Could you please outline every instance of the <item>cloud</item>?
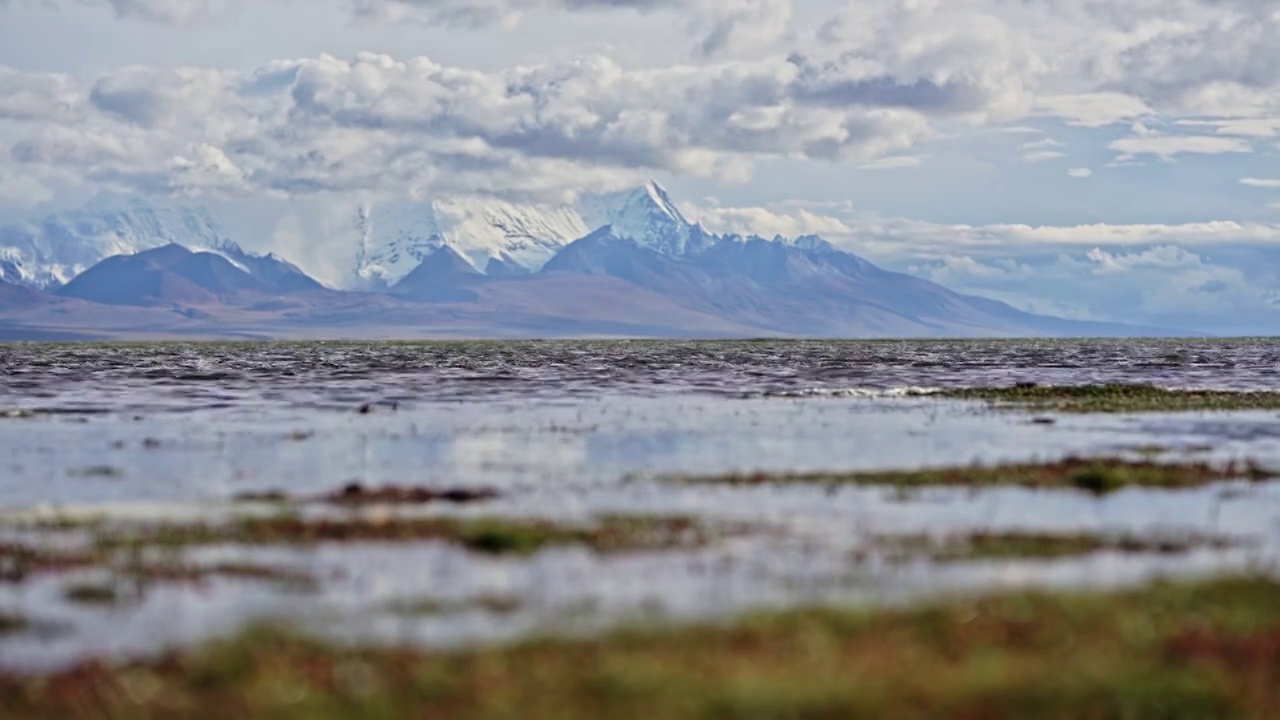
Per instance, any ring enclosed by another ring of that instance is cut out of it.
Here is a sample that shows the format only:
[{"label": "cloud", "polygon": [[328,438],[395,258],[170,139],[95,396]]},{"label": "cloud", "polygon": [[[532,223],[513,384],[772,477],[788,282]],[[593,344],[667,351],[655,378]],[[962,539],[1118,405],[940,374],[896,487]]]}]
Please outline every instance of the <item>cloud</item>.
[{"label": "cloud", "polygon": [[1023,143],[1019,148],[1019,158],[1026,163],[1038,163],[1065,157],[1067,155],[1058,149],[1063,147],[1063,143],[1051,138],[1043,138],[1039,140]]},{"label": "cloud", "polygon": [[1093,176],[1093,171],[1088,168],[1069,168],[1066,173],[1071,177],[1081,179]]},{"label": "cloud", "polygon": [[1000,256],[951,253],[907,259],[898,267],[961,291],[999,299],[1025,310],[1075,318],[1231,333],[1255,333],[1275,325],[1276,296],[1267,277],[1255,277],[1232,263],[1268,264],[1259,253],[1215,262],[1200,253],[1178,246],[1162,245],[1126,251],[1097,248],[1046,254],[1018,253]]},{"label": "cloud", "polygon": [[785,35],[790,25],[793,0],[349,0],[349,5],[356,19],[367,22],[398,22],[406,20],[464,28],[478,28],[496,26],[515,29],[525,14],[532,11],[580,12],[585,13],[627,11],[642,13],[669,12],[682,18],[686,30],[696,38],[695,47],[701,54],[710,56],[728,52],[746,52],[771,46]]},{"label": "cloud", "polygon": [[0,164],[0,208],[6,205],[15,210],[25,210],[54,198],[54,192],[48,177],[39,177],[27,172],[23,172],[13,164]]},{"label": "cloud", "polygon": [[144,138],[126,133],[112,133],[89,128],[76,128],[51,125],[42,128],[12,146],[10,150],[11,158],[19,163],[40,166],[62,166],[72,170],[83,169],[92,173],[95,169],[116,163],[132,163],[150,155]]},{"label": "cloud", "polygon": [[1276,189],[1280,188],[1280,179],[1267,179],[1261,178],[1247,177],[1240,180],[1241,184],[1252,187]]},{"label": "cloud", "polygon": [[[908,3],[873,2],[855,3],[816,32],[817,40],[876,49],[865,58],[872,63],[896,56],[931,59],[926,79],[982,77],[987,86],[997,83],[1021,103],[1030,98],[1034,114],[1060,119],[1074,126],[1097,128],[1150,116],[1195,117],[1220,122],[1221,135],[1261,136],[1271,132],[1280,113],[1280,46],[1273,40],[1280,32],[1280,14],[1273,3],[1256,0],[1136,0],[1132,2],[1063,2],[1059,0],[1014,3],[1003,0],[958,0],[943,2],[921,0]],[[880,44],[905,48],[897,53],[881,50]]]},{"label": "cloud", "polygon": [[176,193],[190,195],[213,194],[234,195],[248,192],[248,173],[240,168],[219,148],[205,144],[190,147],[184,154],[173,156],[169,162],[169,178]]},{"label": "cloud", "polygon": [[925,157],[916,155],[906,155],[902,156],[891,156],[878,159],[871,162],[858,165],[859,169],[870,170],[904,169],[917,167],[924,163]]},{"label": "cloud", "polygon": [[[516,27],[524,14],[534,11],[602,12],[623,10],[644,13],[665,10],[678,10],[687,6],[684,0],[347,0],[348,7],[356,17],[368,22],[398,22],[410,20],[463,28],[472,28],[496,25],[512,28]],[[763,3],[755,0],[723,0],[716,2],[697,0],[694,4],[706,8],[716,7],[728,13]]]},{"label": "cloud", "polygon": [[144,128],[155,129],[206,118],[215,120],[229,110],[222,104],[232,99],[234,74],[196,68],[159,69],[132,65],[103,75],[90,89],[88,100],[99,111]]},{"label": "cloud", "polygon": [[[335,5],[357,24],[402,24],[408,22],[459,29],[474,30],[495,27],[513,30],[519,27],[524,16],[532,12],[593,13],[628,11],[643,13],[666,12],[680,18],[687,31],[697,38],[694,46],[705,55],[754,51],[773,45],[787,33],[791,21],[793,0],[334,0],[317,8],[322,12],[333,12]],[[183,28],[223,22],[240,11],[243,0],[0,0],[0,12],[8,5],[62,9],[79,6],[104,7],[117,17]]]},{"label": "cloud", "polygon": [[781,157],[863,164],[912,147],[931,133],[931,120],[967,111],[949,106],[912,108],[875,92],[849,95],[837,104],[813,90],[845,81],[843,69],[799,64],[783,59],[630,70],[601,55],[487,72],[441,65],[424,56],[405,60],[364,53],[348,61],[328,56],[273,62],[248,72],[203,68],[124,67],[104,74],[87,89],[11,71],[4,82],[25,91],[12,93],[2,107],[28,127],[11,149],[13,159],[27,164],[86,164],[88,177],[141,192],[192,193],[258,192],[289,196],[332,191],[476,192],[564,194],[602,183],[615,188],[657,171],[738,181],[749,177],[755,160]]},{"label": "cloud", "polygon": [[1142,100],[1125,94],[1113,92],[1097,92],[1093,93],[1070,95],[1051,95],[1040,97],[1036,107],[1044,114],[1064,119],[1068,124],[1090,128],[1096,128],[1121,122],[1127,122],[1153,113],[1152,109]]},{"label": "cloud", "polygon": [[749,224],[730,224],[727,219],[760,217],[769,219],[772,228],[787,225],[808,228],[795,232],[779,232],[787,236],[811,233],[821,234],[836,243],[883,258],[927,257],[935,258],[958,254],[1003,256],[1075,253],[1096,248],[1115,248],[1155,246],[1219,247],[1228,246],[1280,247],[1280,223],[1221,221],[1174,224],[1115,224],[1101,223],[1069,225],[994,224],[980,225],[935,223],[905,218],[887,218],[859,210],[850,203],[810,203],[791,201],[756,207],[725,207],[717,205],[688,209],[687,216],[719,232],[749,232]]},{"label": "cloud", "polygon": [[90,6],[106,8],[119,18],[139,20],[173,26],[189,26],[201,21],[221,17],[238,10],[238,0],[0,0],[0,12],[8,5],[13,5],[45,8],[49,7]]},{"label": "cloud", "polygon": [[1280,129],[1280,118],[1243,118],[1226,120],[1182,120],[1176,121],[1176,125],[1188,127],[1207,127],[1215,129],[1217,135],[1230,135],[1253,138],[1266,138],[1275,137]]},{"label": "cloud", "polygon": [[66,75],[51,73],[27,73],[0,64],[0,119],[19,120],[65,120],[74,118],[80,112],[83,101],[80,87],[74,79]]},{"label": "cloud", "polygon": [[794,237],[809,235],[840,236],[852,234],[854,229],[843,220],[801,208],[727,207],[689,207],[688,214],[713,232],[729,234]]},{"label": "cloud", "polygon": [[1190,243],[1250,242],[1265,243],[1280,243],[1280,225],[1261,223],[1246,223],[1231,221],[1212,221],[1208,222],[1177,224],[1089,224],[1069,226],[1033,226],[1017,224],[999,224],[984,226],[955,226],[971,244],[978,245],[996,243],[1006,246],[1010,244],[1036,244],[1052,246],[1089,245],[1132,245],[1175,242]]},{"label": "cloud", "polygon": [[1024,163],[1037,163],[1066,157],[1065,153],[1057,151],[1037,151],[1024,153],[1020,156]]},{"label": "cloud", "polygon": [[1045,138],[1038,140],[1024,143],[1019,147],[1023,151],[1035,151],[1063,147],[1064,143],[1052,138]]},{"label": "cloud", "polygon": [[1118,139],[1109,144],[1108,148],[1118,152],[1127,157],[1134,157],[1142,155],[1152,155],[1168,160],[1182,154],[1216,155],[1231,153],[1247,153],[1253,151],[1250,143],[1236,138],[1195,135],[1161,135],[1157,134]]},{"label": "cloud", "polygon": [[1136,252],[1124,253],[1114,253],[1095,248],[1086,253],[1086,257],[1097,266],[1092,270],[1096,274],[1113,274],[1141,268],[1170,269],[1197,266],[1202,264],[1201,257],[1182,248],[1170,245],[1164,245]]},{"label": "cloud", "polygon": [[943,107],[969,114],[974,121],[1009,120],[1024,116],[1033,103],[1032,88],[1048,68],[1036,52],[1032,42],[985,3],[944,3],[923,1],[851,3],[843,12],[823,23],[801,55],[809,66],[823,66],[825,83],[812,83],[812,92],[838,102],[852,96],[874,95],[910,108]]},{"label": "cloud", "polygon": [[[257,192],[286,195],[348,190],[469,191],[572,193],[598,181],[615,188],[654,171],[741,183],[762,159],[781,158],[880,169],[918,166],[931,139],[973,138],[973,129],[1062,123],[1088,129],[1133,122],[1133,135],[1106,140],[1122,165],[1139,159],[1250,152],[1255,138],[1273,137],[1280,124],[1280,23],[1274,3],[1251,0],[1135,0],[1130,3],[985,0],[867,0],[838,9],[786,0],[323,0],[308,12],[343,12],[362,23],[421,22],[457,28],[485,28],[492,43],[531,14],[649,13],[673,20],[676,64],[655,62],[629,67],[601,55],[481,71],[420,57],[303,57],[263,63],[249,71],[210,67],[125,67],[80,84],[66,76],[0,69],[0,118],[10,123],[0,141],[28,164],[87,151],[51,146],[54,125],[86,144],[125,145],[148,133],[145,150],[133,160],[101,161],[87,177],[155,192]],[[236,0],[0,0],[0,14],[13,6],[109,7],[117,16],[196,27],[245,6]],[[1064,159],[1064,148],[1044,141],[1017,150],[1025,163]],[[1102,135],[1072,130],[1072,149]]]},{"label": "cloud", "polygon": [[684,6],[692,8],[693,16],[689,23],[690,29],[701,38],[698,47],[702,54],[707,56],[730,52],[742,52],[771,47],[787,33],[792,17],[792,0],[697,0]]}]

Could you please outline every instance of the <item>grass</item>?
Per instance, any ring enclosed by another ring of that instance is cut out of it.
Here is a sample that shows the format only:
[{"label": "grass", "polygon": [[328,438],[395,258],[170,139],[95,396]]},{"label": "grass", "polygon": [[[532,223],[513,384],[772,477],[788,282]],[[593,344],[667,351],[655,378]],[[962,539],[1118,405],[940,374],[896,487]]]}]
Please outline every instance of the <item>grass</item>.
[{"label": "grass", "polygon": [[490,488],[395,486],[391,485],[375,488],[352,482],[339,490],[312,498],[295,498],[282,491],[274,490],[240,493],[233,497],[234,502],[278,504],[318,503],[337,506],[354,507],[381,505],[422,505],[436,503],[460,505],[485,502],[497,499],[502,496],[497,490]]},{"label": "grass", "polygon": [[73,552],[55,551],[20,544],[0,544],[0,583],[21,583],[36,575],[62,573],[74,570],[99,569],[111,573],[111,582],[76,584],[64,590],[67,601],[83,605],[112,605],[123,601],[122,588],[135,598],[154,584],[199,584],[214,579],[267,583],[289,592],[313,592],[321,582],[307,573],[252,563],[195,564],[184,560],[183,550],[212,545],[270,546],[354,542],[404,542],[437,541],[451,543],[480,554],[499,556],[528,556],[552,546],[581,545],[601,554],[700,547],[727,533],[742,531],[728,526],[714,528],[684,517],[607,516],[590,525],[565,525],[544,521],[511,519],[401,518],[385,515],[308,519],[286,514],[273,517],[253,517],[212,524],[124,523],[53,521],[35,528],[55,532],[78,531],[87,535],[87,545]]},{"label": "grass", "polygon": [[11,543],[0,543],[0,582],[19,583],[34,575],[50,572],[58,572],[95,565],[95,559],[85,554],[68,553],[32,548],[24,545]]},{"label": "grass", "polygon": [[541,640],[513,646],[439,654],[404,648],[335,647],[285,631],[259,628],[187,653],[174,653],[150,663],[117,666],[91,662],[53,676],[0,678],[0,703],[7,719],[128,717],[140,720],[224,718],[433,718],[610,720],[817,720],[842,718],[1275,718],[1280,712],[1280,586],[1268,579],[1244,578],[1195,583],[1161,584],[1117,595],[1020,593],[892,611],[817,610],[762,615],[725,626],[617,632],[595,640]]},{"label": "grass", "polygon": [[712,540],[713,531],[694,520],[681,517],[605,517],[590,525],[574,526],[534,520],[485,518],[473,519],[378,516],[306,519],[284,513],[278,516],[245,518],[218,524],[150,524],[100,529],[95,541],[99,552],[153,548],[168,549],[217,544],[266,545],[306,545],[330,542],[392,542],[439,541],[457,544],[475,552],[494,555],[529,555],[552,545],[582,545],[602,553],[698,546]]},{"label": "grass", "polygon": [[65,598],[72,603],[83,605],[109,606],[118,604],[121,600],[120,593],[113,584],[105,583],[83,583],[70,586],[64,591]]},{"label": "grass", "polygon": [[1233,463],[1218,465],[1200,462],[1160,462],[1127,460],[1119,458],[1068,458],[1057,462],[958,467],[901,471],[824,472],[797,474],[738,474],[706,478],[683,478],[683,482],[737,485],[802,484],[880,486],[904,489],[931,487],[960,487],[979,488],[1009,486],[1044,489],[1068,489],[1103,495],[1130,487],[1168,489],[1198,488],[1217,482],[1242,479],[1257,482],[1275,479],[1280,475],[1251,463]]},{"label": "grass", "polygon": [[999,406],[1068,413],[1115,413],[1272,410],[1280,410],[1280,392],[1243,392],[1196,390],[1170,390],[1147,385],[1110,385],[1059,386],[1019,385],[1004,387],[970,388],[942,391],[938,396],[952,399],[984,401]]},{"label": "grass", "polygon": [[[103,525],[95,522],[78,527],[63,520],[41,528],[52,530],[83,529],[98,533],[92,547],[77,551],[55,551],[13,543],[0,544],[0,582],[20,583],[37,575],[65,573],[69,571],[95,568],[107,570],[141,588],[154,583],[197,583],[215,577],[269,582],[293,589],[315,588],[316,580],[303,573],[242,562],[230,562],[209,566],[188,564],[176,559],[142,559],[147,549],[144,542],[125,542],[124,537],[112,533]],[[69,601],[91,605],[106,605],[120,600],[113,584],[84,583],[68,588],[64,595]],[[175,546],[161,544],[161,550],[178,550]],[[174,529],[160,530],[168,536]]]},{"label": "grass", "polygon": [[11,634],[15,634],[25,630],[29,627],[29,622],[23,616],[0,611],[0,637]]},{"label": "grass", "polygon": [[945,538],[943,544],[925,536],[884,536],[877,539],[896,557],[906,558],[923,555],[939,562],[998,560],[1047,560],[1086,555],[1105,551],[1132,554],[1182,554],[1198,548],[1224,549],[1231,546],[1231,542],[1223,538],[1181,537],[1147,538],[1132,536],[1112,536],[1084,533],[1059,534],[979,532],[956,538]]},{"label": "grass", "polygon": [[337,505],[354,506],[388,504],[402,504],[406,505],[436,503],[466,504],[483,502],[497,499],[500,495],[498,491],[490,488],[443,488],[388,486],[377,488],[370,488],[358,483],[353,483],[336,492],[323,497],[321,501]]},{"label": "grass", "polygon": [[318,588],[319,582],[315,577],[301,572],[249,563],[224,563],[206,566],[173,561],[157,562],[130,562],[116,569],[118,575],[141,586],[159,583],[200,584],[214,578],[220,578],[272,584],[284,589],[299,591],[313,591]]},{"label": "grass", "polygon": [[412,601],[403,601],[391,603],[387,608],[390,612],[404,616],[435,616],[456,614],[470,610],[477,610],[500,615],[514,613],[522,607],[522,601],[516,597],[500,595],[484,595],[463,601],[444,601],[430,598]]}]

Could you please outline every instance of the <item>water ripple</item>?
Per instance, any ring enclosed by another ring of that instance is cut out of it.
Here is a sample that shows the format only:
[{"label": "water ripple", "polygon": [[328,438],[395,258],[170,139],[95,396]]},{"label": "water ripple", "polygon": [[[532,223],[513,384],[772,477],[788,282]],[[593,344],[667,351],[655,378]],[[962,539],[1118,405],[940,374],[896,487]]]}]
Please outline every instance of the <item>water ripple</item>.
[{"label": "water ripple", "polygon": [[1169,387],[1250,390],[1277,388],[1273,369],[1280,364],[1280,341],[1155,340],[1031,341],[751,342],[624,342],[328,343],[96,345],[0,345],[0,408],[27,408],[46,412],[183,411],[219,406],[249,410],[269,408],[335,409],[392,398],[401,403],[599,397],[614,394],[648,397],[681,393],[738,397],[859,395],[918,388],[944,388],[1031,382],[1060,384],[1147,383]]}]

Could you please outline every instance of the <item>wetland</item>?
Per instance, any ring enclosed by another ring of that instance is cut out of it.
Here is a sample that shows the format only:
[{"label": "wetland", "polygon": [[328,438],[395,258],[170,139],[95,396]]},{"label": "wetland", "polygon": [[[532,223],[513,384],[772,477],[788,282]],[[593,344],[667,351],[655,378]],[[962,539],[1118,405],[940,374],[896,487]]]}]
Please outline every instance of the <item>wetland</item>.
[{"label": "wetland", "polygon": [[406,717],[424,709],[447,717],[879,717],[1063,717],[1205,717],[1272,717],[1277,710],[1280,622],[1273,600],[1280,575],[1280,391],[1273,379],[1280,342],[1176,341],[338,343],[0,346],[0,703],[15,717],[200,717],[201,708],[234,709],[239,717]]}]

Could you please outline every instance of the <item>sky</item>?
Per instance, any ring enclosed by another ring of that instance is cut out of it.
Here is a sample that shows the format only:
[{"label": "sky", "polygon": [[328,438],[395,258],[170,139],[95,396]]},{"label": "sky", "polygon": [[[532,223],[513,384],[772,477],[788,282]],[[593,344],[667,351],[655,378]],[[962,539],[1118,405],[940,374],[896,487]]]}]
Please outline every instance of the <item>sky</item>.
[{"label": "sky", "polygon": [[1243,333],[1280,333],[1280,2],[1268,0],[338,0],[0,0],[0,216],[28,216],[75,204],[103,191],[204,203],[219,209],[247,247],[267,249],[285,235],[305,268],[334,241],[316,222],[297,220],[358,199],[490,195],[526,202],[568,202],[583,192],[626,188],[652,177],[663,183],[690,217],[716,230],[791,235],[816,232],[881,264],[1043,313]]}]

